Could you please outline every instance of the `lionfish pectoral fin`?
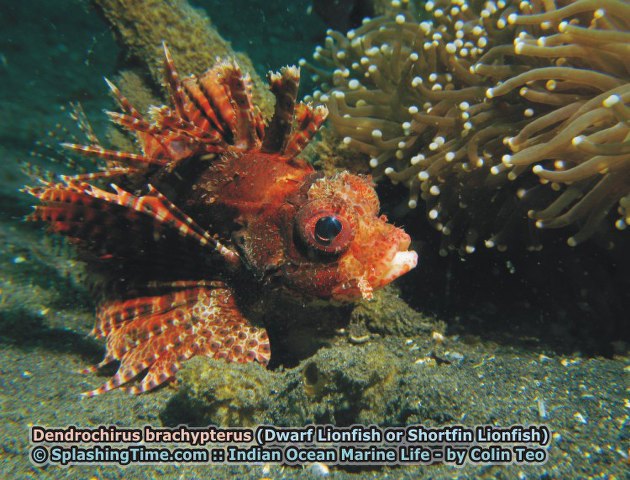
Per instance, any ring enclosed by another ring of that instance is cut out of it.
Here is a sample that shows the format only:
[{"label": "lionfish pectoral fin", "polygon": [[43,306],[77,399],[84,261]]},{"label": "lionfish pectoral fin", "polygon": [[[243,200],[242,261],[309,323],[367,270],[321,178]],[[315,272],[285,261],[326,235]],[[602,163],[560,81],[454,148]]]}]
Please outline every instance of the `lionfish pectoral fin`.
[{"label": "lionfish pectoral fin", "polygon": [[[113,377],[99,388],[84,393],[85,398],[95,396],[125,385],[138,377],[138,382],[125,388],[135,394],[149,391],[173,379],[183,362],[195,356],[203,356],[241,363],[256,361],[266,366],[270,358],[269,340],[265,329],[251,325],[239,310],[231,290],[221,282],[201,282],[171,282],[171,292],[158,295],[106,302],[99,307],[94,331],[97,337],[107,337],[107,352],[101,366],[114,359],[120,362],[119,369]],[[155,283],[165,289],[167,284]]]}]

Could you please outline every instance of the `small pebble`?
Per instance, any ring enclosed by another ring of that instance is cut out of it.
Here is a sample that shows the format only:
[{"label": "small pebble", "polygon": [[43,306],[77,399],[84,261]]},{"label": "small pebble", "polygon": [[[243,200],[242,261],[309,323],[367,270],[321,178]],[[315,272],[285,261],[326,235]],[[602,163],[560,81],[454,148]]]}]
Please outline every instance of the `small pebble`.
[{"label": "small pebble", "polygon": [[308,467],[310,471],[313,475],[318,476],[324,477],[329,476],[330,472],[329,467],[323,463],[315,462]]},{"label": "small pebble", "polygon": [[452,363],[460,363],[464,360],[464,355],[458,352],[455,352],[447,351],[444,355],[446,359]]}]

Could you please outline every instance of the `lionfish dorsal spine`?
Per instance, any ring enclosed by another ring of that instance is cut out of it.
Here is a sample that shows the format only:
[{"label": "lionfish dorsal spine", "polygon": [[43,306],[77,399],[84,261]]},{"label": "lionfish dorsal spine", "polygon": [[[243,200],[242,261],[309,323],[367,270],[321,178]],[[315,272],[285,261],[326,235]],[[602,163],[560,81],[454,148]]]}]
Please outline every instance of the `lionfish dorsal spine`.
[{"label": "lionfish dorsal spine", "polygon": [[277,153],[283,153],[292,131],[293,120],[300,77],[300,68],[292,67],[284,67],[278,72],[270,72],[268,76],[271,91],[274,95],[276,100],[274,114],[268,127],[262,147],[262,152]]},{"label": "lionfish dorsal spine", "polygon": [[299,103],[296,109],[296,123],[297,127],[290,137],[284,150],[283,154],[289,158],[293,158],[303,150],[317,132],[327,117],[328,111],[326,107],[322,105],[314,107],[303,103]]}]

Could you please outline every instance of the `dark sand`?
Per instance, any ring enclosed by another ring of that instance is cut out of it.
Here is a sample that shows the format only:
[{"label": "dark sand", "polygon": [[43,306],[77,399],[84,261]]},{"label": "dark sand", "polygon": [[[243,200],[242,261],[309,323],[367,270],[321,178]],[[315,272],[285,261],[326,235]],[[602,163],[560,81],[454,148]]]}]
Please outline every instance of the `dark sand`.
[{"label": "dark sand", "polygon": [[[20,222],[31,201],[16,191],[25,181],[15,165],[27,157],[35,141],[65,119],[59,108],[72,100],[81,100],[98,133],[104,131],[102,108],[111,108],[101,77],[114,75],[118,51],[107,28],[83,2],[30,2],[21,8],[14,2],[0,9],[0,157],[0,417],[0,478],[297,478],[322,477],[321,465],[285,468],[275,465],[192,467],[183,465],[137,466],[34,467],[29,460],[29,427],[34,424],[54,427],[112,425],[123,427],[158,425],[184,405],[173,388],[165,388],[151,394],[133,397],[119,392],[84,400],[78,395],[105,382],[107,375],[81,375],[76,371],[100,360],[103,346],[87,337],[93,321],[93,306],[76,273],[78,269],[65,245],[45,238],[38,229]],[[259,414],[278,421],[310,423],[319,418],[336,418],[344,411],[340,404],[361,397],[364,406],[349,405],[349,418],[394,424],[487,424],[546,423],[555,435],[548,447],[549,459],[545,466],[468,466],[461,470],[449,466],[376,468],[356,472],[330,467],[331,478],[627,478],[629,445],[628,420],[628,357],[609,358],[573,354],[509,331],[493,342],[489,336],[447,335],[444,343],[437,343],[428,336],[374,336],[367,344],[351,346],[344,337],[294,368],[269,373],[268,411]],[[252,26],[251,40],[234,40],[237,49],[246,49],[263,69],[291,60],[285,50],[276,56],[256,55],[256,35],[268,35],[280,46],[291,40],[272,33],[285,30],[267,18],[268,24]],[[328,397],[310,399],[303,386],[315,369],[327,378]],[[237,367],[213,361],[194,365],[223,372],[226,378],[242,372]],[[392,375],[382,375],[383,367],[369,353],[386,351]],[[240,32],[222,18],[215,22],[227,38]],[[372,375],[387,382],[376,385],[376,395],[364,382]],[[295,405],[307,405],[300,415],[295,411]],[[304,38],[300,48],[310,42],[318,39]],[[178,411],[181,419],[191,412]]]}]

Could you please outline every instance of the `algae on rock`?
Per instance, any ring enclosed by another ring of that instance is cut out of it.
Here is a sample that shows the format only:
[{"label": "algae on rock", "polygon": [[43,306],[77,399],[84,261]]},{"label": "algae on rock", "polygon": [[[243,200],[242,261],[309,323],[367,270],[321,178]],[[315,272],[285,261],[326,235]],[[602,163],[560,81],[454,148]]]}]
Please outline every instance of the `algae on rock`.
[{"label": "algae on rock", "polygon": [[446,325],[443,321],[439,321],[427,317],[421,313],[414,310],[400,297],[398,289],[394,285],[390,285],[375,293],[373,300],[359,302],[352,311],[350,325],[363,325],[368,331],[386,335],[410,336],[424,334],[429,334],[435,331],[442,333],[446,330]]},{"label": "algae on rock", "polygon": [[359,347],[347,344],[323,349],[294,369],[268,371],[255,364],[239,364],[219,362],[199,357],[187,362],[178,377],[180,384],[179,392],[171,401],[163,415],[163,420],[168,424],[186,423],[200,425],[214,424],[228,426],[250,426],[267,423],[279,425],[301,425],[309,423],[333,423],[342,425],[353,423],[381,423],[385,421],[396,421],[396,414],[385,400],[390,397],[394,399],[400,378],[398,368],[400,361],[381,344],[371,344]]},{"label": "algae on rock", "polygon": [[218,58],[232,57],[237,59],[243,71],[251,76],[253,82],[254,98],[255,103],[267,117],[273,112],[273,98],[264,81],[259,77],[247,55],[234,52],[229,44],[211,25],[210,19],[201,11],[190,6],[186,0],[174,0],[166,2],[159,0],[93,0],[93,4],[101,11],[114,30],[120,43],[128,50],[131,57],[149,70],[156,85],[162,85],[164,55],[162,47],[162,41],[167,43],[179,71],[181,75],[195,74],[200,75],[213,65]]},{"label": "algae on rock", "polygon": [[214,424],[226,426],[252,426],[271,422],[269,412],[274,401],[270,393],[278,378],[275,374],[256,364],[246,364],[215,362],[203,357],[195,357],[186,363],[179,376],[181,384],[178,394],[173,398],[163,416],[164,422],[168,424],[186,423],[200,425]]}]

